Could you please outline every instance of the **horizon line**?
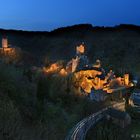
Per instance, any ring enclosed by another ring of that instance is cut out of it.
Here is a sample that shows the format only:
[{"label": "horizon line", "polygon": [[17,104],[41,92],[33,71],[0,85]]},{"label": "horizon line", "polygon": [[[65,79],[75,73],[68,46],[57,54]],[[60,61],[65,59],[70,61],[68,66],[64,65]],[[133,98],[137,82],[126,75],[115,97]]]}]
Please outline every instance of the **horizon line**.
[{"label": "horizon line", "polygon": [[58,27],[51,30],[29,30],[23,29],[9,28],[1,28],[0,26],[0,30],[11,31],[16,31],[31,32],[52,32],[59,29],[63,29],[72,27],[76,26],[85,25],[89,25],[93,27],[94,28],[98,28],[96,27],[103,28],[113,28],[123,25],[133,26],[140,27],[140,25],[136,24],[130,24],[124,23],[113,25],[95,25],[88,23],[80,23],[78,24],[73,24],[71,25]]}]

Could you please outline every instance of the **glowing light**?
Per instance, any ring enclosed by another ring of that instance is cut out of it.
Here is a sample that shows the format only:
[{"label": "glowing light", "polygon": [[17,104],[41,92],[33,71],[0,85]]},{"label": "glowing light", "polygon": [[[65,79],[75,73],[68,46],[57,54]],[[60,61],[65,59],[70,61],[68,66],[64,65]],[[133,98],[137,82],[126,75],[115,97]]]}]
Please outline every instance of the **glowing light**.
[{"label": "glowing light", "polygon": [[45,71],[47,73],[52,73],[56,72],[59,68],[59,65],[56,63],[53,64],[49,67],[48,68],[44,67],[43,66],[43,71]]},{"label": "glowing light", "polygon": [[59,73],[60,75],[65,76],[67,75],[67,71],[63,68],[64,69],[61,69]]}]

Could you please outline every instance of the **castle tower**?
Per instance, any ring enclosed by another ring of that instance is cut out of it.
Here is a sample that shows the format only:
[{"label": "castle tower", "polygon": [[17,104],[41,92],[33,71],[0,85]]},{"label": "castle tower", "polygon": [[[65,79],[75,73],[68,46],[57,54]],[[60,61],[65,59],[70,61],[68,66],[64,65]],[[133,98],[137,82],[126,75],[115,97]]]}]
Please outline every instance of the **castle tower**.
[{"label": "castle tower", "polygon": [[124,81],[125,85],[127,85],[128,87],[129,83],[129,74],[125,74],[124,77]]},{"label": "castle tower", "polygon": [[2,41],[2,47],[3,49],[8,48],[8,42],[7,38],[3,38]]},{"label": "castle tower", "polygon": [[81,45],[76,47],[76,52],[79,56],[79,54],[84,54],[85,50],[85,47],[82,43]]}]

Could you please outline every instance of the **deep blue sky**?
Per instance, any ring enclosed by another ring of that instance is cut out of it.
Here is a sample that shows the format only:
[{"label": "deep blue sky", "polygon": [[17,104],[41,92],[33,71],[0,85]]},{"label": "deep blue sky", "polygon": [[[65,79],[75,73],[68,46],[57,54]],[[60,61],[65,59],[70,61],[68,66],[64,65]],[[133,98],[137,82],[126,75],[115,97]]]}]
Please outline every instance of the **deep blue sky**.
[{"label": "deep blue sky", "polygon": [[140,0],[0,0],[0,28],[12,29],[33,30],[45,30],[45,31],[64,26],[66,26],[83,23],[90,23],[96,26],[112,26],[117,25],[123,23],[140,25]]}]

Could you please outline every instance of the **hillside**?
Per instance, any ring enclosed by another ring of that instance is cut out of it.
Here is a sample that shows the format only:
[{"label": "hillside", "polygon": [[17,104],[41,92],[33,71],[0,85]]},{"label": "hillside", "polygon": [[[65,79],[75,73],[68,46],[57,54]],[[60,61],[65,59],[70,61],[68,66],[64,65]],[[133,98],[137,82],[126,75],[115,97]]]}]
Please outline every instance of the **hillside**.
[{"label": "hillside", "polygon": [[[91,114],[100,110],[110,104],[110,99],[106,101],[100,102],[92,101],[85,97],[85,95],[79,94],[79,88],[75,82],[74,75],[72,74],[65,76],[49,74],[44,74],[40,69],[31,71],[30,68],[19,67],[10,63],[6,64],[0,61],[0,121],[0,140],[28,140],[26,139],[34,140],[63,140],[66,136],[71,128],[81,120]],[[85,42],[87,49],[86,53],[89,58],[91,63],[94,63],[96,59],[100,59],[105,69],[112,69],[119,73],[130,71],[135,76],[140,76],[140,61],[139,57],[140,49],[140,27],[132,25],[122,25],[114,27],[93,27],[90,25],[75,25],[75,26],[57,29],[51,32],[32,32],[22,31],[6,30],[0,29],[0,40],[6,35],[11,46],[21,48],[22,51],[21,56],[23,56],[24,62],[25,65],[29,64],[37,66],[41,66],[45,64],[45,60],[49,62],[62,60],[67,61],[71,59],[75,54],[75,49],[76,45],[82,42]],[[115,134],[119,132],[116,126],[111,125],[104,130],[113,130],[113,133],[108,134]],[[132,130],[139,129],[137,124]],[[129,133],[125,133],[125,135],[132,133],[132,131]],[[119,133],[120,137],[124,136]],[[131,113],[135,116],[134,112]]]},{"label": "hillside", "polygon": [[27,52],[35,59],[36,63],[40,65],[44,61],[45,57],[48,60],[68,60],[72,58],[75,54],[75,49],[76,45],[82,42],[85,42],[87,49],[87,54],[92,64],[96,59],[100,59],[102,61],[103,65],[113,69],[119,72],[127,71],[131,72],[135,75],[140,75],[139,71],[140,67],[140,61],[139,57],[140,49],[140,27],[132,25],[121,25],[113,27],[94,27],[88,23],[83,25],[75,25],[70,27],[60,28],[50,32],[34,32],[22,31],[6,30],[0,29],[0,41],[3,35],[8,36],[9,43],[14,46],[20,47],[23,50]]}]

